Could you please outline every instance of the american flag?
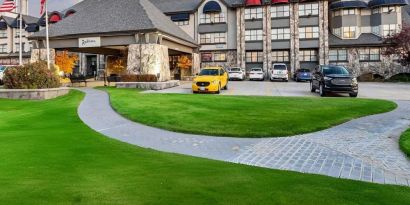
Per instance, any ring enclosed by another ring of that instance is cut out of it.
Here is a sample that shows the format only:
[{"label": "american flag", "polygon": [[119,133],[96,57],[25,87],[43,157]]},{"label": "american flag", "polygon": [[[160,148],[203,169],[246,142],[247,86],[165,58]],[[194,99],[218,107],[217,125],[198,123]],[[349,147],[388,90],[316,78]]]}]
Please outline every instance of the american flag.
[{"label": "american flag", "polygon": [[40,0],[40,15],[42,15],[45,11],[45,5],[47,0]]},{"label": "american flag", "polygon": [[3,4],[0,7],[0,12],[9,12],[13,11],[16,7],[15,1],[13,0],[4,0]]}]

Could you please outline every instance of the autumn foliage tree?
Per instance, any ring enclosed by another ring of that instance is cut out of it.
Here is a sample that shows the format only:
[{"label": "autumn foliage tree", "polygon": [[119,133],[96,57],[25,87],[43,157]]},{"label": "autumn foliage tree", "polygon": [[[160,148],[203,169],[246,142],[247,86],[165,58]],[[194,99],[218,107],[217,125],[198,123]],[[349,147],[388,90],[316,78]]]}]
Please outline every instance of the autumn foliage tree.
[{"label": "autumn foliage tree", "polygon": [[73,69],[79,59],[77,54],[71,53],[70,53],[67,51],[61,51],[63,52],[59,52],[56,54],[55,63],[59,67],[60,71],[62,71],[65,73],[72,73],[73,71]]},{"label": "autumn foliage tree", "polygon": [[187,56],[184,55],[184,56],[179,57],[177,62],[177,66],[181,71],[182,76],[184,76],[188,74],[189,75],[191,67],[192,67],[192,63],[191,59]]},{"label": "autumn foliage tree", "polygon": [[400,63],[405,66],[410,65],[410,26],[406,25],[405,24],[400,32],[387,37],[384,40],[384,44],[385,42],[386,46],[382,54],[386,56],[394,55],[397,56]]}]

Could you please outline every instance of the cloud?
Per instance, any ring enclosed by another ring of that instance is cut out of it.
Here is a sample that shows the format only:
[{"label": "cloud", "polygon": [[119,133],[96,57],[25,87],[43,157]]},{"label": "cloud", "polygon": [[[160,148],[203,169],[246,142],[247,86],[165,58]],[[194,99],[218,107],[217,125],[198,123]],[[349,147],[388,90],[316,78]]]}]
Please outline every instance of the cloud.
[{"label": "cloud", "polygon": [[[51,11],[60,11],[65,9],[83,0],[48,0],[48,10]],[[40,0],[28,0],[29,2],[29,15],[35,16],[39,16],[40,8]]]}]

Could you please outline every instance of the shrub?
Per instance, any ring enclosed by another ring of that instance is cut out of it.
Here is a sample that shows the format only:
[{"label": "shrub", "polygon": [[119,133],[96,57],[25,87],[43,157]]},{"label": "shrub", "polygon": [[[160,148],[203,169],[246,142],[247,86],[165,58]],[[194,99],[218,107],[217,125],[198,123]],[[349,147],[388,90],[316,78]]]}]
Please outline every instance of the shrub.
[{"label": "shrub", "polygon": [[53,65],[50,71],[47,67],[47,63],[43,61],[40,62],[32,63],[27,64],[23,66],[12,67],[7,69],[4,75],[4,84],[5,88],[12,89],[35,89],[52,88],[56,88],[60,86],[59,78]]},{"label": "shrub", "polygon": [[157,78],[156,75],[149,74],[146,74],[142,75],[121,75],[121,81],[124,82],[157,82]]}]

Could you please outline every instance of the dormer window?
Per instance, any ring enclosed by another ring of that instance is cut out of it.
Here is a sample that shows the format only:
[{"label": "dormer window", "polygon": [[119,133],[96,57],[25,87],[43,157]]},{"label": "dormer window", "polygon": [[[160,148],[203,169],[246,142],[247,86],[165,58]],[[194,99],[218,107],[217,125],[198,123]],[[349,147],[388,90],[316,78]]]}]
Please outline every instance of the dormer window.
[{"label": "dormer window", "polygon": [[215,1],[208,1],[203,8],[203,11],[201,15],[200,16],[200,24],[205,24],[222,23],[226,22],[225,20],[225,16],[220,5]]},{"label": "dormer window", "polygon": [[210,1],[206,3],[203,9],[203,13],[218,13],[222,12],[221,6],[215,1]]}]

